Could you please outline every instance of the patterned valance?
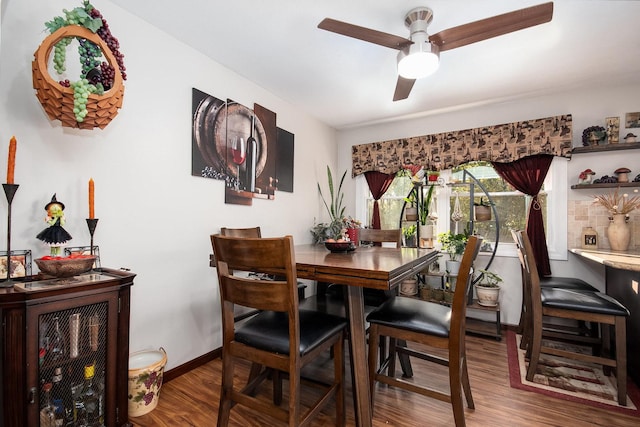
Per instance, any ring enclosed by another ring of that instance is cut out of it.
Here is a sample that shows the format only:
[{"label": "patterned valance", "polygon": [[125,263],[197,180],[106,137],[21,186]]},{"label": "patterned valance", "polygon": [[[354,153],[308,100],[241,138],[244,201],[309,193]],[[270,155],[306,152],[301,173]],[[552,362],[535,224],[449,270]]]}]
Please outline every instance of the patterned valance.
[{"label": "patterned valance", "polygon": [[455,131],[358,145],[352,146],[352,177],[370,171],[377,171],[389,174],[402,170],[403,165],[421,165],[427,170],[437,171],[451,168],[470,161],[488,161],[506,163],[528,156],[539,154],[548,154],[570,158],[572,147],[572,116],[568,114],[558,116],[465,130]]}]

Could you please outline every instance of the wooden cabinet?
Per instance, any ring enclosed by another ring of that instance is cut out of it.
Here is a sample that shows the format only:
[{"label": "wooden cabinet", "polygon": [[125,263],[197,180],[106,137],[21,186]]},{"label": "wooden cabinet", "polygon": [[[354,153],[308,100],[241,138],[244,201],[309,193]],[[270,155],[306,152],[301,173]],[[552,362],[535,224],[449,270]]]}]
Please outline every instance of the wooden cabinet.
[{"label": "wooden cabinet", "polygon": [[65,407],[73,404],[72,390],[84,382],[85,367],[94,367],[94,388],[98,393],[104,427],[128,426],[128,374],[130,290],[135,274],[126,271],[103,269],[67,279],[19,281],[11,288],[0,289],[0,313],[3,329],[0,339],[1,354],[0,359],[0,425],[7,427],[40,426],[40,408],[45,404],[43,385],[61,377],[57,385],[60,399]]},{"label": "wooden cabinet", "polygon": [[[611,144],[579,147],[575,147],[571,150],[573,155],[589,153],[599,153],[613,151],[618,152],[624,150],[640,149],[640,143],[619,143],[617,144]],[[607,183],[585,184],[579,184],[571,185],[570,189],[587,189],[606,188],[629,187],[640,187],[640,182],[628,182],[626,183]],[[631,180],[635,177],[630,175],[629,179]]]}]

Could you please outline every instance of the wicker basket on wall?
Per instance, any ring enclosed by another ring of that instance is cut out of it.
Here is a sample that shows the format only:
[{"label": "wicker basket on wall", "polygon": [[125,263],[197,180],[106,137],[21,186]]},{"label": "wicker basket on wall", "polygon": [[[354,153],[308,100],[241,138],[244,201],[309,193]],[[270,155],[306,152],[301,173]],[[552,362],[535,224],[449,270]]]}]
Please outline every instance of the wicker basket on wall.
[{"label": "wicker basket on wall", "polygon": [[[33,85],[38,99],[51,120],[60,120],[62,126],[82,129],[103,128],[118,114],[118,109],[122,107],[124,88],[122,76],[116,59],[107,45],[98,35],[83,27],[75,25],[71,25],[60,28],[50,35],[43,41],[34,54],[32,65]],[[55,43],[66,37],[78,37],[86,39],[99,46],[105,59],[115,70],[113,86],[101,95],[95,94],[90,94],[86,104],[87,114],[83,122],[77,122],[74,113],[74,94],[73,89],[62,86],[59,82],[51,78],[48,72],[48,60]]]}]

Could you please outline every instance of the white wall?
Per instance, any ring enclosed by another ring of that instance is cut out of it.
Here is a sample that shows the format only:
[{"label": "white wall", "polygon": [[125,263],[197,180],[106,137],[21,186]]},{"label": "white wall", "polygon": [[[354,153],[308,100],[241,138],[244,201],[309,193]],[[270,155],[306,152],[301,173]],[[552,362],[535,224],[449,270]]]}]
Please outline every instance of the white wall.
[{"label": "white wall", "polygon": [[[594,125],[604,126],[606,117],[620,117],[622,138],[630,130],[624,129],[624,116],[626,112],[640,111],[640,84],[629,86],[617,86],[613,82],[611,87],[593,87],[575,88],[563,92],[507,102],[487,103],[481,106],[476,106],[405,120],[401,120],[358,128],[339,130],[338,135],[338,169],[351,171],[351,149],[353,145],[406,137],[480,127],[570,113],[573,117],[573,146],[581,146],[582,129]],[[626,166],[633,170],[632,177],[640,172],[640,155],[635,150],[616,153],[608,152],[603,154],[575,156],[568,164],[567,187],[577,183],[578,173],[589,167],[597,172],[596,176],[609,175],[618,167]],[[502,321],[508,324],[518,324],[521,296],[519,264],[517,258],[497,258],[492,266],[505,280],[501,297]],[[579,277],[592,283],[604,290],[604,268],[581,260],[569,253],[567,261],[550,261],[553,275]],[[569,190],[569,200],[589,200],[592,192],[581,190]],[[347,200],[352,201],[356,198],[356,185],[352,179],[346,183]],[[547,221],[567,221],[567,212],[558,212]],[[356,208],[355,201],[347,210]]]},{"label": "white wall", "polygon": [[[127,68],[124,103],[119,115],[103,130],[74,130],[49,120],[35,96],[31,78],[31,62],[35,51],[46,36],[44,23],[81,3],[65,0],[11,0],[2,4],[0,77],[0,170],[5,170],[6,148],[13,134],[18,140],[15,180],[20,186],[13,203],[12,249],[31,249],[37,258],[49,252],[35,236],[44,226],[44,206],[54,193],[66,206],[67,229],[73,237],[70,246],[89,245],[89,236],[85,220],[88,216],[87,183],[92,176],[95,181],[97,226],[94,243],[99,245],[103,267],[127,267],[138,274],[132,289],[131,351],[163,346],[168,352],[168,369],[181,364],[221,346],[218,294],[215,270],[209,267],[210,236],[222,226],[239,227],[260,225],[265,236],[292,234],[297,243],[309,243],[314,217],[325,219],[315,182],[325,182],[325,165],[335,168],[337,153],[334,130],[289,104],[161,32],[106,0],[95,3],[107,20],[114,35],[119,39]],[[252,207],[224,204],[224,182],[191,176],[191,92],[192,86],[222,99],[231,98],[250,107],[256,102],[277,113],[277,125],[295,134],[294,193],[277,192],[275,201],[255,200]],[[0,230],[6,230],[6,202],[0,200]],[[5,248],[4,231],[0,235],[0,248]]]}]

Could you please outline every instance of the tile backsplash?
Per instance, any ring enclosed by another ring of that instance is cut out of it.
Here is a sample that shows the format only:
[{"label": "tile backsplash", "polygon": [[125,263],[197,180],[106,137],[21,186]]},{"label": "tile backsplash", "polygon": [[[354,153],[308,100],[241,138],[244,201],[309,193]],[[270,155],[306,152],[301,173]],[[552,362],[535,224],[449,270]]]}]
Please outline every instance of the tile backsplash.
[{"label": "tile backsplash", "polygon": [[[606,210],[602,206],[594,204],[591,200],[584,201],[572,200],[568,200],[568,238],[567,242],[569,248],[581,247],[581,239],[583,228],[591,226],[597,233],[597,243],[599,249],[610,249],[609,243],[606,232],[609,225],[609,216]],[[630,217],[628,222],[632,230],[631,239],[629,249],[640,249],[640,211],[636,210],[630,213]]]}]

